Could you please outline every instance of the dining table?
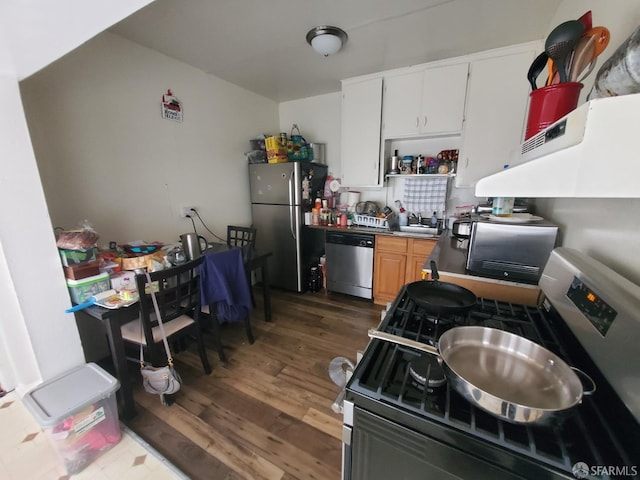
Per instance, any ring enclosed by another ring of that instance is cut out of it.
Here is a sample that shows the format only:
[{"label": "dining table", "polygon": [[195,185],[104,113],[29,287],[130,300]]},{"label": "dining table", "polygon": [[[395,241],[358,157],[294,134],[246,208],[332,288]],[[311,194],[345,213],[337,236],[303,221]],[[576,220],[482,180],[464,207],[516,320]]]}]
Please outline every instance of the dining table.
[{"label": "dining table", "polygon": [[[115,309],[109,309],[95,305],[76,312],[77,318],[82,320],[99,321],[104,328],[116,378],[120,381],[120,387],[117,393],[120,417],[127,420],[133,418],[137,413],[133,393],[133,382],[136,378],[130,372],[121,330],[121,326],[139,317],[139,304],[135,303],[129,306]],[[243,262],[247,272],[259,270],[261,275],[261,282],[263,297],[264,321],[271,322],[271,310],[270,291],[268,271],[268,260],[272,253],[251,248],[243,248]],[[236,247],[229,246],[225,244],[211,243],[203,255],[211,254]]]}]

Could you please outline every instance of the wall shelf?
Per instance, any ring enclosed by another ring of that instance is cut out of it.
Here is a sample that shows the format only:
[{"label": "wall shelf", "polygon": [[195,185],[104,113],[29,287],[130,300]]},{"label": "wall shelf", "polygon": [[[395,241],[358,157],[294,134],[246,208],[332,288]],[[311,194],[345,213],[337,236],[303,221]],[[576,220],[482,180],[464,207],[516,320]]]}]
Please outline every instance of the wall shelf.
[{"label": "wall shelf", "polygon": [[385,174],[385,178],[407,178],[428,177],[432,178],[443,177],[454,177],[457,175],[454,173],[449,173],[445,174]]}]

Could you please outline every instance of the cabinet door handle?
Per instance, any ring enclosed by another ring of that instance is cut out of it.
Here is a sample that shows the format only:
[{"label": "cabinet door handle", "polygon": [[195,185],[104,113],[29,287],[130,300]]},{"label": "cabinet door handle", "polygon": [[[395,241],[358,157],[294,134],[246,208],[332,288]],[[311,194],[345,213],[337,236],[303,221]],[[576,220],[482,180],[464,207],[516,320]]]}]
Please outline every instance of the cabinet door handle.
[{"label": "cabinet door handle", "polygon": [[423,126],[426,126],[427,124],[427,117],[428,116],[424,115],[424,122]]},{"label": "cabinet door handle", "polygon": [[416,117],[416,128],[420,127],[419,126],[419,117],[420,116]]}]

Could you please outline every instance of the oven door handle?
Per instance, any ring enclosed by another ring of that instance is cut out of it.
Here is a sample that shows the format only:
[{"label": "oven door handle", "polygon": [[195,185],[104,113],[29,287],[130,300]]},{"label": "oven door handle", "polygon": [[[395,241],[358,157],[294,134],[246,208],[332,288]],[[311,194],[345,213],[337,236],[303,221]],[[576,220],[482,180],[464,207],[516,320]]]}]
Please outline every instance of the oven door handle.
[{"label": "oven door handle", "polygon": [[352,480],[352,449],[351,445],[352,441],[352,427],[348,425],[343,425],[342,434],[342,463],[341,480]]}]

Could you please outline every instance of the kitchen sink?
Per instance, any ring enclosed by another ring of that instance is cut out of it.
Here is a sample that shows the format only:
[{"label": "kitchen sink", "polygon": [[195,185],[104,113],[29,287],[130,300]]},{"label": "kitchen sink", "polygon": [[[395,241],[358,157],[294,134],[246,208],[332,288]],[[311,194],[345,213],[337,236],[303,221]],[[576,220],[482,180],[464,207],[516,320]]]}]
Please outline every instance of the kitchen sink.
[{"label": "kitchen sink", "polygon": [[400,234],[404,233],[411,234],[420,234],[432,236],[438,236],[438,230],[437,228],[424,225],[409,225],[407,226],[400,226],[400,232],[393,232],[396,234]]}]

